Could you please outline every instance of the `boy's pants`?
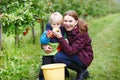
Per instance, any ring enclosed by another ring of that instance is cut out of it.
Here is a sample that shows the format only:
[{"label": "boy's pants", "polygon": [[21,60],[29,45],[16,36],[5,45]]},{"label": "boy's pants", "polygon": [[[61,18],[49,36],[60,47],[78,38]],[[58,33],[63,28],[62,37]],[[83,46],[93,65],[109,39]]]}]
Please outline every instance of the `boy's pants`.
[{"label": "boy's pants", "polygon": [[[42,62],[41,66],[47,64],[55,63],[53,58],[55,57],[53,56],[43,56],[42,58]],[[41,68],[40,69],[39,76],[39,80],[44,80],[43,72]]]}]

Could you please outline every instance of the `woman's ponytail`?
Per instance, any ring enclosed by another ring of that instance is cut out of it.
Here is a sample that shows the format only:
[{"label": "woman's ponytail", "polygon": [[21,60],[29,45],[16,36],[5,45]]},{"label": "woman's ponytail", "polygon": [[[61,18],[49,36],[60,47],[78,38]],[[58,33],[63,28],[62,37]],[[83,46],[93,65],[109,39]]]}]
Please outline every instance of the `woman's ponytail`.
[{"label": "woman's ponytail", "polygon": [[88,26],[87,22],[83,21],[85,20],[79,19],[78,18],[78,22],[79,32],[82,34],[86,33],[88,30]]}]

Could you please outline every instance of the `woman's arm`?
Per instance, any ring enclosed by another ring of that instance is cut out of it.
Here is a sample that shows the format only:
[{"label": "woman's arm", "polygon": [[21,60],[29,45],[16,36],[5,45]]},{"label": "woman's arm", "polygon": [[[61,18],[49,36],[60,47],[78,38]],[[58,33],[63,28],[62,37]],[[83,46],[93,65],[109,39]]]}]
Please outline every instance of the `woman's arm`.
[{"label": "woman's arm", "polygon": [[89,38],[87,34],[81,35],[77,34],[77,35],[72,37],[73,39],[69,41],[69,45],[63,37],[59,38],[58,39],[59,42],[63,51],[67,54],[70,55],[77,54],[83,49],[84,49],[86,44],[88,44],[89,40]]}]

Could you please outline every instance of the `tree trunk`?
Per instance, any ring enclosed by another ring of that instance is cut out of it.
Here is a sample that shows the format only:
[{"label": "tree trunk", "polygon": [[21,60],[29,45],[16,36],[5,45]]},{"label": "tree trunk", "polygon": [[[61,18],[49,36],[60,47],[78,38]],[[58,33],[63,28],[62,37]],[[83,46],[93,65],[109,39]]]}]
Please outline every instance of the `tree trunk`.
[{"label": "tree trunk", "polygon": [[35,34],[34,23],[32,21],[32,32],[33,40],[33,44],[35,44],[35,36],[36,38]]},{"label": "tree trunk", "polygon": [[1,53],[2,45],[2,22],[0,20],[0,51]]},{"label": "tree trunk", "polygon": [[44,29],[44,20],[42,20],[42,22],[41,33],[43,33]]},{"label": "tree trunk", "polygon": [[19,35],[18,26],[19,25],[15,24],[15,44],[18,48],[19,46]]}]

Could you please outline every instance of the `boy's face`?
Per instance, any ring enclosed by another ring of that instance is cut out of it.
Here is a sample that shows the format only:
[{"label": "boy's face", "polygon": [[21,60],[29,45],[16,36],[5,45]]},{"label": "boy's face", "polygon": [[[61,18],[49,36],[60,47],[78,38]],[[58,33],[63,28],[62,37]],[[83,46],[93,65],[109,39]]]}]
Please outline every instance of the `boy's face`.
[{"label": "boy's face", "polygon": [[61,24],[62,23],[52,22],[51,25],[52,28],[60,28]]}]

